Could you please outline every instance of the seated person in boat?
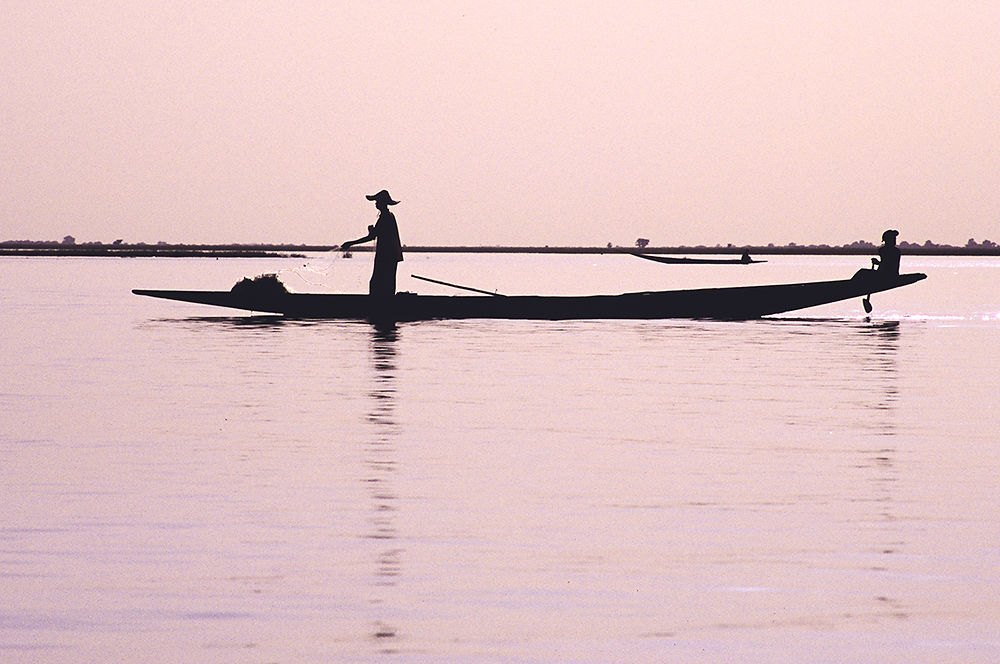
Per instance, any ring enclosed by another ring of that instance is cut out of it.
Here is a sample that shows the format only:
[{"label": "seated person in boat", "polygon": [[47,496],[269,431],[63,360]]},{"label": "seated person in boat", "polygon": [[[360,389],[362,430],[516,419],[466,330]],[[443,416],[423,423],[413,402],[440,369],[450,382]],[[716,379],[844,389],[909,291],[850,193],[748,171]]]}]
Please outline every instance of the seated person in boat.
[{"label": "seated person in boat", "polygon": [[872,258],[872,262],[873,268],[879,272],[881,276],[897,276],[899,273],[901,252],[896,245],[896,239],[898,235],[898,231],[894,230],[886,230],[882,236],[883,243],[878,250],[878,258]]},{"label": "seated person in boat", "polygon": [[878,248],[878,258],[872,258],[872,269],[858,269],[853,278],[871,278],[876,277],[886,279],[892,279],[899,275],[901,253],[896,244],[896,239],[899,231],[893,230],[886,230],[882,235],[883,244]]},{"label": "seated person in boat", "polygon": [[377,194],[365,197],[368,201],[373,201],[380,214],[375,224],[368,227],[368,234],[362,238],[344,243],[340,248],[345,251],[353,245],[375,240],[376,242],[373,273],[369,285],[369,295],[394,295],[396,291],[396,275],[398,263],[403,260],[401,245],[396,219],[388,207],[399,203],[391,198],[387,190],[381,190]]}]

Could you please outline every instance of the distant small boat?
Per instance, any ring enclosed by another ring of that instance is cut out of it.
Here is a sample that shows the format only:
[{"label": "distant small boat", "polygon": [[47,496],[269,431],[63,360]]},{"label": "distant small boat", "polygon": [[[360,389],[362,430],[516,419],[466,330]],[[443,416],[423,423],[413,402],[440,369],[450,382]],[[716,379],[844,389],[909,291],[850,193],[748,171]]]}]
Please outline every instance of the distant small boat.
[{"label": "distant small boat", "polygon": [[229,291],[155,290],[137,289],[131,291],[138,295],[302,318],[318,318],[398,321],[479,318],[559,320],[572,319],[659,319],[676,318],[742,320],[803,309],[906,286],[926,278],[926,274],[916,273],[884,277],[871,270],[860,270],[852,279],[785,284],[626,293],[617,295],[570,296],[424,295],[409,293],[375,297],[361,294],[328,294],[290,293],[276,280],[267,279],[256,285],[246,279]]},{"label": "distant small boat", "polygon": [[768,262],[764,260],[751,259],[748,255],[744,258],[729,259],[727,258],[702,258],[672,257],[631,252],[634,256],[648,260],[668,264],[754,264]]}]

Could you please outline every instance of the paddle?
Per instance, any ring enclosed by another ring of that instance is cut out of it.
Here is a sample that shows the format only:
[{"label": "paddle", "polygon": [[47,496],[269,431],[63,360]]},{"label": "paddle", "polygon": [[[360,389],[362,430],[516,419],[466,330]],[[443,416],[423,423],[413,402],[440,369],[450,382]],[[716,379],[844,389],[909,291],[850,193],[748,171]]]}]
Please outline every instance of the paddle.
[{"label": "paddle", "polygon": [[411,277],[425,281],[437,284],[478,293],[499,297],[506,297],[506,296],[498,293],[460,285],[438,280],[417,275],[411,273]]}]

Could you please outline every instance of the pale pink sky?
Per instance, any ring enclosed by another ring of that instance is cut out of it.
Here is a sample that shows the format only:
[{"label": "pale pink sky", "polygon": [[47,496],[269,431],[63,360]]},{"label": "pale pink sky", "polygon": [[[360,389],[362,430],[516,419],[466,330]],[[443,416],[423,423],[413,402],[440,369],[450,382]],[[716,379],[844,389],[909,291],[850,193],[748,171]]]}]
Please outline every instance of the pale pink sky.
[{"label": "pale pink sky", "polygon": [[900,228],[901,240],[963,243],[970,237],[1000,239],[1000,2],[898,1],[477,2],[63,1],[8,0],[0,20],[0,239],[58,239],[70,233],[80,241],[338,243],[362,234],[376,213],[363,196],[386,187],[402,204],[395,208],[404,244],[630,244],[640,235],[660,244],[877,242],[884,227]]}]

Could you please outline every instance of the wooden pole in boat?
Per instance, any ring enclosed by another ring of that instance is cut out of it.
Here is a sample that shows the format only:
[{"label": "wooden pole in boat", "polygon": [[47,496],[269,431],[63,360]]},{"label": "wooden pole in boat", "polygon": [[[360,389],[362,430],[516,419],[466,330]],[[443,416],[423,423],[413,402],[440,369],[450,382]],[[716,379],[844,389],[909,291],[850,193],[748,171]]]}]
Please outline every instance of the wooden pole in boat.
[{"label": "wooden pole in boat", "polygon": [[499,297],[506,297],[506,296],[498,293],[460,285],[438,280],[417,275],[411,273],[411,277],[417,279],[437,284],[488,295]]}]

